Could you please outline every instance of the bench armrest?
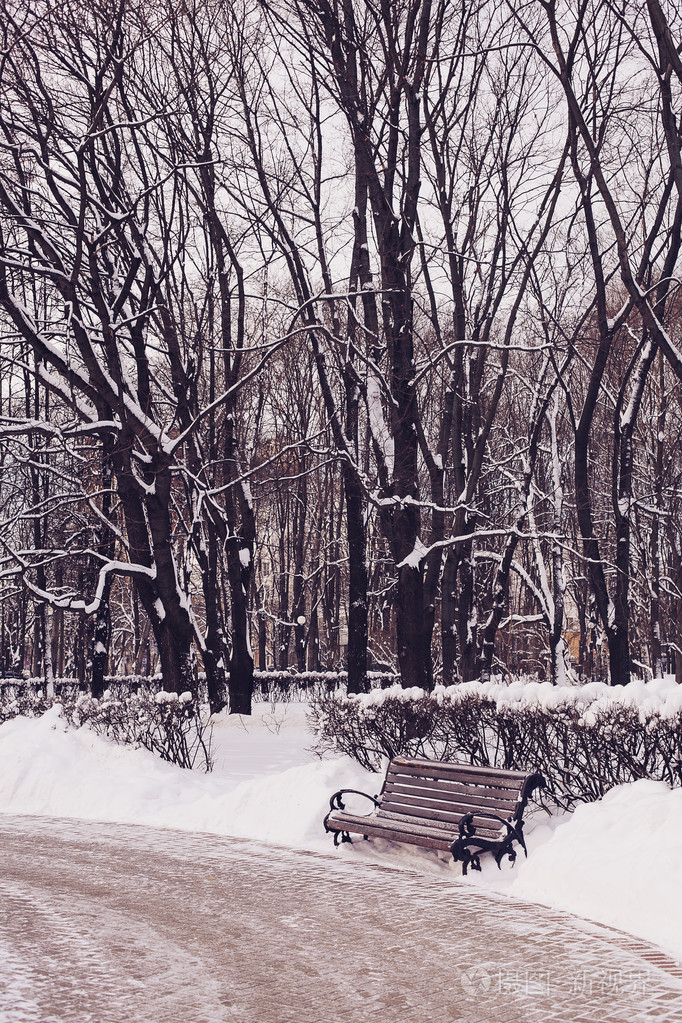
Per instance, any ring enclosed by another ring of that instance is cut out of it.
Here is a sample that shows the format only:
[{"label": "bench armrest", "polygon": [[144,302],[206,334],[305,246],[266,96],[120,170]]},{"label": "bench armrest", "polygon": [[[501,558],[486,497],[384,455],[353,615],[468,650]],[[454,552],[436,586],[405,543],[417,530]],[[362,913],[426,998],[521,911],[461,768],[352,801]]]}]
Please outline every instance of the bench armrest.
[{"label": "bench armrest", "polygon": [[494,820],[503,825],[507,828],[508,834],[517,839],[527,856],[527,851],[523,835],[523,822],[520,820],[515,823],[492,812],[479,811],[466,814],[461,820],[459,824],[459,840],[473,837],[476,832],[476,828],[473,824],[474,817],[485,818]]},{"label": "bench armrest", "polygon": [[379,799],[364,792],[358,790],[348,789],[343,789],[336,792],[330,799],[330,811],[337,809],[344,810],[345,806],[341,797],[345,794],[357,794],[372,801],[375,807],[380,805]]},{"label": "bench armrest", "polygon": [[[462,872],[465,876],[470,864],[476,871],[481,869],[479,852],[471,851],[470,846],[483,850],[488,849],[494,853],[498,867],[501,867],[501,860],[506,854],[513,864],[517,856],[512,844],[514,840],[518,841],[527,857],[527,851],[523,834],[523,822],[519,819],[515,823],[492,812],[479,811],[468,813],[461,818],[459,825],[459,837],[452,843],[451,852],[455,861],[462,860],[463,866]],[[473,822],[474,817],[478,817],[493,820],[505,826],[507,830],[507,835],[499,841],[476,837],[476,828]]]}]

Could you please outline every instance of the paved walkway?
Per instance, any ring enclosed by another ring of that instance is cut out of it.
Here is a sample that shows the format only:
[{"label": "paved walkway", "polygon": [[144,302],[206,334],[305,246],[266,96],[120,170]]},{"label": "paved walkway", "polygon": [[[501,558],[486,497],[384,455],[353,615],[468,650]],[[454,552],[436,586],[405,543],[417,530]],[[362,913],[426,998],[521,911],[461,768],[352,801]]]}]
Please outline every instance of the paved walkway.
[{"label": "paved walkway", "polygon": [[334,1021],[353,1023],[634,1023],[641,1020],[682,1021],[682,969],[674,961],[632,938],[548,910],[473,891],[460,883],[328,856],[271,847],[251,842],[143,828],[0,816],[0,1023],[312,1023]]}]

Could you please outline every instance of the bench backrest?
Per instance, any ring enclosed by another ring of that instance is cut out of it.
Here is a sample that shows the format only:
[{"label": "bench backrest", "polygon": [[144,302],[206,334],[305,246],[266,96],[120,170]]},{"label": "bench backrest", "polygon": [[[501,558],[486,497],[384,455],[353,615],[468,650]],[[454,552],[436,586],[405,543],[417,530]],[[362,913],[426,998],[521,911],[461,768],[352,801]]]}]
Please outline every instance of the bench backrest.
[{"label": "bench backrest", "polygon": [[470,813],[474,814],[474,823],[485,831],[496,832],[500,827],[489,819],[476,817],[482,812],[495,814],[506,820],[517,821],[521,818],[529,795],[535,785],[537,776],[517,771],[478,767],[396,756],[389,764],[377,811],[378,816],[395,818],[401,816],[423,819],[424,823],[437,822],[443,825],[458,825],[461,818]]}]

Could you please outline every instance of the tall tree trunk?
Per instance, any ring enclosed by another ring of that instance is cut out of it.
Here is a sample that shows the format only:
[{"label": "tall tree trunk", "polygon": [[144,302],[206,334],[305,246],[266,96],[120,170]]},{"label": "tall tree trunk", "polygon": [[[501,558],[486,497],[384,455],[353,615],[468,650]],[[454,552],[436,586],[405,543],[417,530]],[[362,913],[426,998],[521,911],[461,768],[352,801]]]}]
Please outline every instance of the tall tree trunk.
[{"label": "tall tree trunk", "polygon": [[202,570],[206,620],[206,643],[203,655],[209,703],[211,714],[217,714],[227,706],[227,682],[224,658],[227,652],[220,605],[219,572],[219,543],[213,523],[209,520],[206,524],[207,544],[197,543],[195,549],[199,555],[199,563]]},{"label": "tall tree trunk", "polygon": [[626,407],[624,382],[615,409],[616,421],[612,489],[616,535],[616,581],[613,619],[607,625],[611,684],[626,684],[630,681],[631,665],[629,630],[629,602],[631,529],[634,445],[635,426],[648,375],[656,354],[656,346],[644,335],[641,344],[630,397]]},{"label": "tall tree trunk", "polygon": [[230,593],[231,615],[231,650],[229,681],[230,714],[236,713],[250,715],[251,711],[254,677],[254,664],[251,644],[248,599],[251,587],[255,534],[255,519],[248,485],[240,477],[234,433],[234,418],[231,413],[226,420],[225,454],[227,470],[234,485],[227,489],[225,501],[226,515],[229,534],[226,538],[227,572]]},{"label": "tall tree trunk", "polygon": [[366,691],[368,687],[367,676],[367,653],[368,631],[366,544],[366,529],[364,517],[364,497],[354,475],[347,471],[344,474],[349,554],[349,599],[348,622],[348,692],[357,693]]},{"label": "tall tree trunk", "polygon": [[456,622],[457,594],[456,590],[457,580],[458,557],[455,550],[451,549],[447,553],[444,564],[441,588],[441,637],[443,668],[443,684],[447,686],[455,683],[458,679],[457,660],[457,635]]},{"label": "tall tree trunk", "polygon": [[146,494],[144,508],[140,496],[140,489],[129,463],[127,450],[119,448],[114,454],[117,483],[123,506],[132,562],[147,568],[154,566],[154,577],[142,574],[136,576],[137,591],[151,625],[159,655],[164,688],[171,692],[196,691],[192,654],[194,634],[188,598],[181,588],[173,546],[173,532],[171,520],[171,474],[167,467],[151,467],[154,491]]},{"label": "tall tree trunk", "polygon": [[[87,620],[85,612],[82,608],[78,613],[77,639],[76,648],[77,676],[80,688],[84,686],[86,682],[87,670]],[[78,575],[78,584],[79,592],[83,592],[85,584],[85,573],[81,570]]]},{"label": "tall tree trunk", "polygon": [[[110,576],[106,576],[100,603],[95,613],[95,620],[93,642],[91,690],[93,697],[99,698],[105,690],[105,676],[107,672],[111,634],[111,616],[110,605],[111,587]],[[112,443],[109,437],[104,440],[102,455],[102,516],[104,523],[99,527],[98,550],[101,556],[111,560],[115,553],[115,534],[106,524],[110,518],[112,510],[113,467],[112,462]]]},{"label": "tall tree trunk", "polygon": [[137,675],[145,674],[149,674],[150,666],[149,639],[151,628],[151,624],[149,618],[145,617],[144,624],[141,632],[139,632],[139,604],[137,596],[137,590],[135,587],[135,604],[137,625],[136,626],[135,654],[134,661],[133,673]]},{"label": "tall tree trunk", "polygon": [[[306,661],[306,635],[307,631],[305,597],[305,570],[307,507],[307,480],[305,474],[300,481],[298,492],[295,496],[295,506],[293,520],[293,553],[292,608],[291,612],[297,668],[300,672],[305,671]],[[302,462],[298,462],[297,470],[300,475],[304,468]]]},{"label": "tall tree trunk", "polygon": [[45,603],[42,607],[44,646],[45,692],[48,699],[53,699],[55,695],[55,681],[52,656],[52,609],[50,605]]},{"label": "tall tree trunk", "polygon": [[105,677],[107,673],[110,639],[110,598],[111,588],[108,576],[103,588],[100,603],[95,615],[93,638],[91,693],[93,697],[99,699],[105,690]]},{"label": "tall tree trunk", "polygon": [[279,538],[279,564],[278,587],[278,620],[275,631],[276,640],[275,661],[275,667],[280,670],[286,670],[289,666],[289,651],[291,634],[289,612],[289,583],[288,560],[288,548],[285,542],[285,528],[281,523]]},{"label": "tall tree trunk", "polygon": [[310,623],[308,635],[308,652],[307,667],[309,671],[316,672],[320,672],[320,654],[319,623],[317,597],[315,590],[312,595],[313,604],[310,615]]},{"label": "tall tree trunk", "polygon": [[663,512],[663,491],[665,419],[666,419],[665,366],[663,354],[659,353],[658,410],[656,429],[655,482],[655,507],[653,516],[650,541],[651,549],[651,592],[650,633],[652,670],[654,679],[663,677],[664,671],[662,649],[661,582],[660,517]]},{"label": "tall tree trunk", "polygon": [[478,625],[475,586],[475,565],[473,545],[470,541],[462,546],[459,559],[458,572],[459,587],[456,599],[456,617],[455,621],[459,654],[459,673],[461,681],[474,681],[478,676],[476,659],[477,649]]},{"label": "tall tree trunk", "polygon": [[241,714],[250,715],[253,689],[253,677],[254,667],[250,639],[250,629],[247,611],[248,573],[240,560],[240,551],[244,549],[236,539],[228,541],[227,557],[228,567],[228,577],[230,588],[232,629],[231,633],[232,651],[230,662],[229,682],[230,714]]},{"label": "tall tree trunk", "polygon": [[184,635],[179,635],[173,626],[166,618],[155,624],[153,628],[159,654],[163,687],[166,691],[179,693],[188,691],[195,692],[196,688],[194,676],[191,637],[189,630],[184,630]]},{"label": "tall tree trunk", "polygon": [[267,670],[267,622],[265,614],[259,611],[258,618],[258,658],[259,670],[263,671]]}]

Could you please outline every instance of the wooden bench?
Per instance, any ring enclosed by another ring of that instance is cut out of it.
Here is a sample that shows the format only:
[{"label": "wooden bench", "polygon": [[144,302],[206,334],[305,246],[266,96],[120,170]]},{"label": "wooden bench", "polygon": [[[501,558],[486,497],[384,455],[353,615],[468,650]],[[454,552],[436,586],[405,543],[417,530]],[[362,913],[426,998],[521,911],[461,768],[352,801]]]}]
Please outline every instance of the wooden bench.
[{"label": "wooden bench", "polygon": [[[351,833],[361,834],[365,838],[376,837],[451,852],[456,861],[462,860],[464,875],[469,866],[480,871],[480,852],[493,851],[499,868],[506,854],[512,863],[517,858],[512,842],[517,841],[527,854],[523,833],[523,814],[528,800],[534,790],[545,785],[543,777],[539,774],[403,757],[396,757],[390,762],[381,792],[377,798],[353,789],[342,789],[331,797],[330,810],[324,821],[325,831],[334,833],[334,843],[351,840]],[[366,797],[375,804],[369,815],[347,812],[342,797],[350,793]]]}]

